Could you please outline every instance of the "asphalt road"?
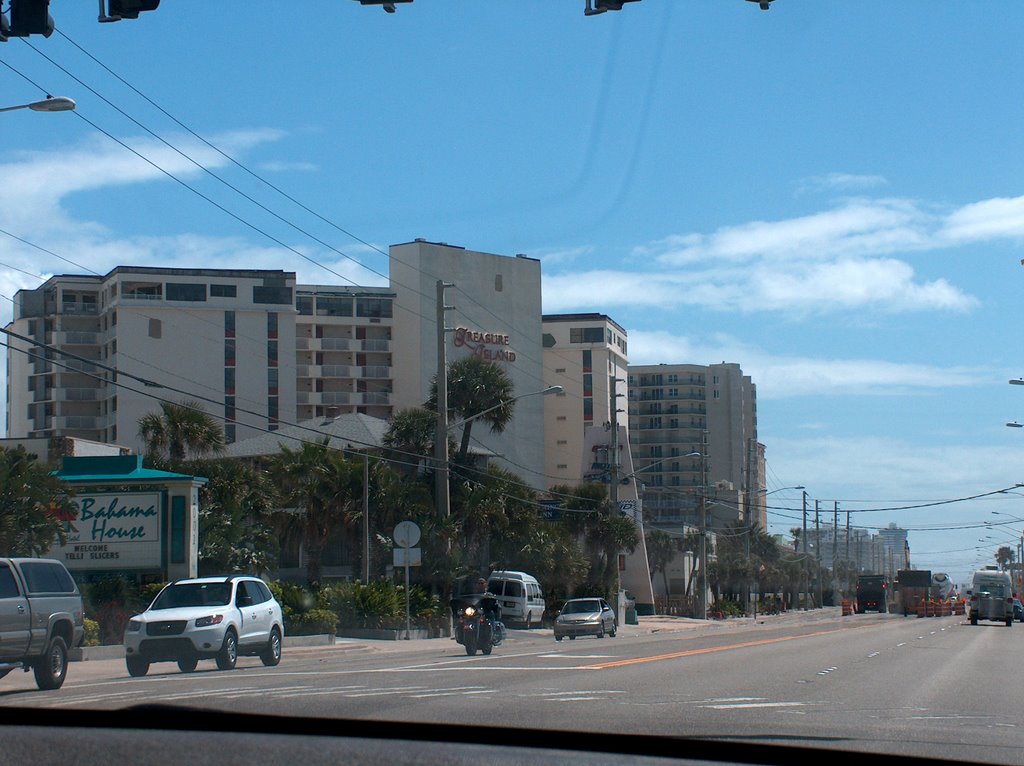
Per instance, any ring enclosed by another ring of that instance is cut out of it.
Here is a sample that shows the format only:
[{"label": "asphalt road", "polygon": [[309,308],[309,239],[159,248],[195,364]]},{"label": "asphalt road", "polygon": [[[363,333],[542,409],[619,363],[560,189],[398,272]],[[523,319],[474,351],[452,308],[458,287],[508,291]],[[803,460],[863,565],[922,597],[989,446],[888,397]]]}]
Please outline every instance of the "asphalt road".
[{"label": "asphalt road", "polygon": [[1024,717],[1020,712],[1024,679],[1019,668],[1024,626],[979,625],[973,628],[960,617],[922,619],[870,614],[841,617],[832,609],[751,620],[708,622],[647,619],[611,638],[554,642],[550,630],[510,631],[508,640],[489,657],[469,657],[453,641],[444,639],[401,642],[343,642],[331,647],[286,650],[278,668],[264,668],[256,658],[240,658],[237,670],[223,673],[206,661],[192,674],[181,674],[174,664],[155,664],[146,678],[129,679],[121,659],[72,663],[65,686],[57,692],[36,692],[30,674],[15,673],[0,681],[0,706],[112,709],[154,702],[239,712],[402,721],[474,723],[508,726],[675,735],[800,744],[1000,763],[1024,763]]}]

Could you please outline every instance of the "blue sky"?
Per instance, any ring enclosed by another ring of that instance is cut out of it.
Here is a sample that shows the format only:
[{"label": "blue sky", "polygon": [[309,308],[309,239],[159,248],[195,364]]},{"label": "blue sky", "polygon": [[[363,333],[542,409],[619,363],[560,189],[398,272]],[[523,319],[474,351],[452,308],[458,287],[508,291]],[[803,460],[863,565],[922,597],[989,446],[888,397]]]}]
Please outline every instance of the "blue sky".
[{"label": "blue sky", "polygon": [[[616,13],[584,18],[584,0],[416,0],[391,14],[347,0],[309,0],[293,14],[286,3],[167,3],[134,21],[98,25],[93,4],[53,2],[56,34],[0,43],[0,107],[54,94],[76,99],[75,114],[0,113],[0,296],[53,274],[82,272],[38,247],[103,274],[115,264],[284,268],[315,284],[343,281],[298,253],[359,284],[381,283],[387,260],[373,249],[421,237],[501,254],[525,253],[543,260],[545,312],[606,312],[629,331],[631,362],[739,363],[758,385],[760,438],[767,446],[769,489],[801,484],[830,511],[834,500],[861,526],[907,526],[915,564],[961,576],[1021,532],[1024,496],[1010,493],[919,509],[872,511],[984,494],[1024,482],[1024,433],[1003,423],[1024,418],[1024,390],[1006,382],[1024,374],[1020,334],[1024,277],[1024,99],[1020,99],[1024,7],[1015,2],[936,3],[931,0],[777,0],[768,13],[743,0],[641,0]],[[197,168],[195,160],[274,212],[277,219]],[[261,183],[225,154],[319,214],[329,225]],[[772,532],[798,525],[797,512],[772,512]],[[799,507],[799,491],[773,493],[772,506]],[[0,297],[0,322],[10,319],[10,302]]]}]

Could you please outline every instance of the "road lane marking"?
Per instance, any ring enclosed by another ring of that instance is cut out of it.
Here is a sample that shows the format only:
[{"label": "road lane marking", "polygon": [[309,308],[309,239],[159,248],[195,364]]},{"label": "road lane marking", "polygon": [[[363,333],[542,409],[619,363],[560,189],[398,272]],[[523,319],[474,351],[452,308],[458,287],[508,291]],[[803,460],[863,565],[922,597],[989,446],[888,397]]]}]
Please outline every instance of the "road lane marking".
[{"label": "road lane marking", "polygon": [[803,702],[748,702],[744,703],[732,703],[724,704],[700,705],[704,708],[718,710],[761,708],[801,707],[810,704]]},{"label": "road lane marking", "polygon": [[597,654],[569,654],[551,653],[538,655],[539,658],[553,658],[560,659],[564,658],[569,659],[603,659],[615,657],[617,655]]},{"label": "road lane marking", "polygon": [[622,660],[585,666],[584,669],[601,670],[659,661],[674,659],[753,647],[770,645],[795,640],[823,636],[856,629],[858,628],[838,628],[792,636],[786,636],[698,649],[694,649],[659,655]]}]

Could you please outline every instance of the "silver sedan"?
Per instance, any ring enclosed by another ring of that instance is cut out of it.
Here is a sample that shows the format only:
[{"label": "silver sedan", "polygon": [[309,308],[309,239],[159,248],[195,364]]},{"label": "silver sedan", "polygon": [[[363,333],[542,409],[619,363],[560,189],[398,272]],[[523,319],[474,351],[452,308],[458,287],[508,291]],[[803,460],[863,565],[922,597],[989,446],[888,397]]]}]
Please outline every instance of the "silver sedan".
[{"label": "silver sedan", "polygon": [[580,635],[593,635],[601,639],[606,634],[615,637],[617,627],[615,615],[606,601],[600,598],[581,598],[566,601],[556,619],[554,627],[554,638],[560,642],[565,636],[573,640]]}]

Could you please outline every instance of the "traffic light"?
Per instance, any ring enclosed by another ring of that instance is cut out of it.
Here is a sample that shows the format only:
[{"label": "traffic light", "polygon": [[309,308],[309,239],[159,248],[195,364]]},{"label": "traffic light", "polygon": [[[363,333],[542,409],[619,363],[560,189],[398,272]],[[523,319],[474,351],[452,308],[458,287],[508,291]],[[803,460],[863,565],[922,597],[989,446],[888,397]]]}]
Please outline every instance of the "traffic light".
[{"label": "traffic light", "polygon": [[0,33],[0,38],[5,34],[11,37],[26,37],[32,34],[41,34],[48,38],[54,31],[54,21],[48,12],[49,0],[11,0],[9,7],[10,17],[9,31]]},{"label": "traffic light", "polygon": [[395,6],[398,3],[409,3],[414,0],[357,0],[362,5],[381,5],[385,11],[389,13],[394,13],[396,9]]},{"label": "traffic light", "polygon": [[160,0],[108,0],[107,4],[108,8],[106,16],[100,16],[99,21],[104,22],[117,21],[123,19],[137,19],[141,11],[153,11],[159,6]]},{"label": "traffic light", "polygon": [[640,0],[593,0],[594,5],[592,7],[592,0],[586,0],[586,5],[583,13],[587,16],[602,14],[608,11],[620,11],[625,2],[637,2]]}]

